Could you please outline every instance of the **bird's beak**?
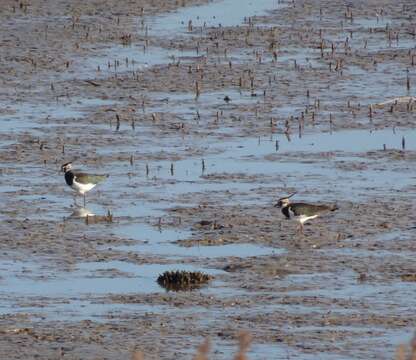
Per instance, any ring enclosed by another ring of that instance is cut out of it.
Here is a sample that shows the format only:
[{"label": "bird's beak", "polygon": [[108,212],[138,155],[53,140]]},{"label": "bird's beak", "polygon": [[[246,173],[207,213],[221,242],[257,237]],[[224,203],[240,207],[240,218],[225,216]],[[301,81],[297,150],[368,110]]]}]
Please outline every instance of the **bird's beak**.
[{"label": "bird's beak", "polygon": [[280,206],[280,202],[278,202],[272,206],[277,207],[279,208]]}]

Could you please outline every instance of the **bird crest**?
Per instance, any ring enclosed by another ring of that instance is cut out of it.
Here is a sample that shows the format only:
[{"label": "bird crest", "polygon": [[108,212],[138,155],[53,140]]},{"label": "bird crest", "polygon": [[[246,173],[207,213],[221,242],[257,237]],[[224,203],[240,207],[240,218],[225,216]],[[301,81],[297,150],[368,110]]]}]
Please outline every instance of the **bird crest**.
[{"label": "bird crest", "polygon": [[276,205],[275,203],[275,207],[279,207],[280,208],[285,207],[290,204],[290,198],[294,196],[297,192],[295,192],[289,195],[278,199]]}]

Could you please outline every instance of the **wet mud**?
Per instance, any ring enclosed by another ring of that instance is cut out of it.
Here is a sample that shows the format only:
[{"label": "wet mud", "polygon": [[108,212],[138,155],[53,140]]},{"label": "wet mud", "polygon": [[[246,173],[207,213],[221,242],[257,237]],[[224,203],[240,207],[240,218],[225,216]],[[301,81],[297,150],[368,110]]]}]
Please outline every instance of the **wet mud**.
[{"label": "wet mud", "polygon": [[[253,359],[393,359],[397,347],[411,338],[416,324],[415,206],[416,115],[416,34],[414,24],[416,9],[412,1],[353,1],[348,5],[340,1],[201,1],[79,2],[46,0],[33,2],[5,1],[0,10],[1,82],[0,113],[0,358],[129,359],[138,350],[148,359],[191,358],[206,337],[212,339],[212,358],[229,360],[236,351],[239,331],[248,330],[254,339],[247,356]],[[278,198],[295,192],[297,201],[338,205],[339,210],[306,223],[304,235],[273,206]],[[86,172],[110,174],[108,179],[88,193],[86,207],[77,206],[60,170],[62,164],[69,161]],[[204,274],[210,281],[200,288],[166,291],[156,280],[163,274]]]}]

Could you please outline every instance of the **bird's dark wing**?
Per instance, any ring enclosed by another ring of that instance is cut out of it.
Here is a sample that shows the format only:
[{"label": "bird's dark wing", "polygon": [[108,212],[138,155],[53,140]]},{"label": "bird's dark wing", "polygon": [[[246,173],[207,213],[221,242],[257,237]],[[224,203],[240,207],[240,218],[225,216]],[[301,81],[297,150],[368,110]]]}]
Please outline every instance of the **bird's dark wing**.
[{"label": "bird's dark wing", "polygon": [[109,175],[96,175],[79,172],[75,173],[74,174],[74,178],[76,182],[83,184],[92,184],[90,183],[96,184],[105,180],[108,176]]},{"label": "bird's dark wing", "polygon": [[333,207],[335,206],[325,205],[318,205],[303,203],[293,203],[289,205],[291,211],[297,216],[303,215],[307,216],[311,216],[318,215],[325,212],[336,210],[337,209]]}]

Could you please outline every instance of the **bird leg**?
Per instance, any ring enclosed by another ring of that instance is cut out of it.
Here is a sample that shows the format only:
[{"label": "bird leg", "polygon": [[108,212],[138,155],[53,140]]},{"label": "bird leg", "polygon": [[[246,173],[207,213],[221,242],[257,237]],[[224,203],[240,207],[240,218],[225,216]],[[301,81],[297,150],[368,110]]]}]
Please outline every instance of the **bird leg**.
[{"label": "bird leg", "polygon": [[84,209],[86,205],[86,197],[84,192],[83,197],[83,199]]},{"label": "bird leg", "polygon": [[301,221],[299,225],[298,232],[299,234],[304,235],[304,227],[302,222]]}]

